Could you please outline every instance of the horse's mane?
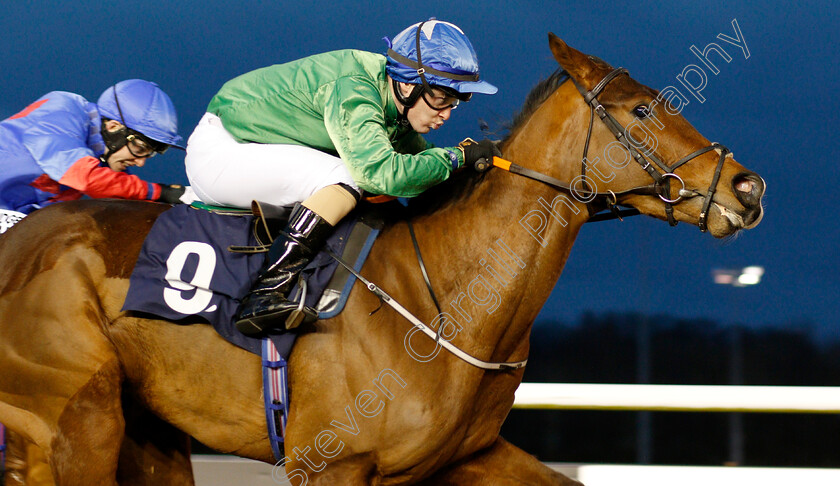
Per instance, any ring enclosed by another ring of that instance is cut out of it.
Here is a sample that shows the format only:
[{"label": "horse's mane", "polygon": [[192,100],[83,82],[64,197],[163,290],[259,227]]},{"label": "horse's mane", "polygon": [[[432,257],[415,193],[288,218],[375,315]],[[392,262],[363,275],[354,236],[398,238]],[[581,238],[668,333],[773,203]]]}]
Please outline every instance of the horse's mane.
[{"label": "horse's mane", "polygon": [[[433,213],[447,206],[460,202],[475,190],[484,180],[486,173],[478,173],[467,166],[453,173],[451,177],[444,182],[429,189],[417,197],[411,199],[404,215],[397,219],[406,219]],[[558,87],[569,78],[565,71],[558,69],[547,78],[541,81],[530,91],[522,108],[504,128],[509,133],[498,144],[502,148],[508,140]]]},{"label": "horse's mane", "polygon": [[560,85],[569,79],[568,74],[561,68],[559,68],[547,78],[539,82],[529,93],[526,97],[526,101],[520,111],[514,116],[513,120],[508,128],[508,135],[502,142],[502,147],[511,135],[517,132],[521,127],[552,93],[558,89]]}]

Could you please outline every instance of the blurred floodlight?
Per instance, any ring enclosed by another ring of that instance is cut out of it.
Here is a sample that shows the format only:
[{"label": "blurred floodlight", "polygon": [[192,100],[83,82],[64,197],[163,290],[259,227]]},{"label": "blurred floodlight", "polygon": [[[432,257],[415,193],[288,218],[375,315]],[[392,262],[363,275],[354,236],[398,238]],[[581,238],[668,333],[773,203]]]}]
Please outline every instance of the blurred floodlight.
[{"label": "blurred floodlight", "polygon": [[722,285],[730,285],[736,287],[742,287],[751,285],[755,285],[759,283],[764,273],[764,268],[760,266],[747,266],[749,267],[737,268],[715,269],[712,272],[714,283]]}]

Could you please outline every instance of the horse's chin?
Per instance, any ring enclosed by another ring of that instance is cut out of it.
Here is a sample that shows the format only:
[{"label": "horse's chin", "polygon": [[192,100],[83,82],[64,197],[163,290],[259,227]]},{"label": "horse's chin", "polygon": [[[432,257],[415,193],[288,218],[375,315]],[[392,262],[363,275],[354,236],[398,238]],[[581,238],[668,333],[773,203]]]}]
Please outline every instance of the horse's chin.
[{"label": "horse's chin", "polygon": [[708,230],[709,234],[718,239],[731,238],[735,237],[744,227],[736,226],[727,220],[716,224],[708,224]]},{"label": "horse's chin", "polygon": [[[719,239],[732,237],[744,229],[748,229],[756,225],[758,220],[749,225],[745,224],[745,218],[735,211],[714,202],[712,203],[707,218],[707,232],[714,237]],[[674,207],[674,217],[679,222],[695,226],[699,225],[700,210],[699,205],[692,204],[687,206],[678,205]],[[638,208],[642,213],[664,221],[668,219],[663,207],[658,205],[652,208]]]}]

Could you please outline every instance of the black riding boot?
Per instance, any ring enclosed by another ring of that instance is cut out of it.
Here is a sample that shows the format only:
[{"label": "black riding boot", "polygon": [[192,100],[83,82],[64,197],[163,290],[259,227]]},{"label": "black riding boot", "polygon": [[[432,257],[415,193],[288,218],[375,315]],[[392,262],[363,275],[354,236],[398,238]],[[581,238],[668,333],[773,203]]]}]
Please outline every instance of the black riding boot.
[{"label": "black riding boot", "polygon": [[256,281],[243,301],[236,319],[236,328],[245,335],[258,335],[271,329],[284,328],[286,317],[299,305],[286,298],[296,282],[298,274],[311,260],[322,247],[333,230],[333,226],[311,210],[298,204],[293,210],[286,228],[276,238],[267,254],[265,262]]}]

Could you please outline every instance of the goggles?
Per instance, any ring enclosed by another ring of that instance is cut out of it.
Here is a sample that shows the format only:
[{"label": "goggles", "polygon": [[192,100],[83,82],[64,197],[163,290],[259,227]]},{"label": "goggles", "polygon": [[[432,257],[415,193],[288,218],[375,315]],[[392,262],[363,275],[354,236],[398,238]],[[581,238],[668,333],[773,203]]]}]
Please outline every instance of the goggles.
[{"label": "goggles", "polygon": [[149,139],[141,134],[128,129],[129,134],[126,137],[126,146],[131,154],[136,157],[152,157],[156,155],[165,153],[169,146]]},{"label": "goggles", "polygon": [[[453,89],[447,87],[424,85],[422,95],[424,102],[431,108],[438,111],[442,111],[450,108],[455,109],[458,107],[461,101],[467,102],[471,99],[472,93],[460,93]],[[436,93],[435,90],[442,92],[443,94]]]}]

